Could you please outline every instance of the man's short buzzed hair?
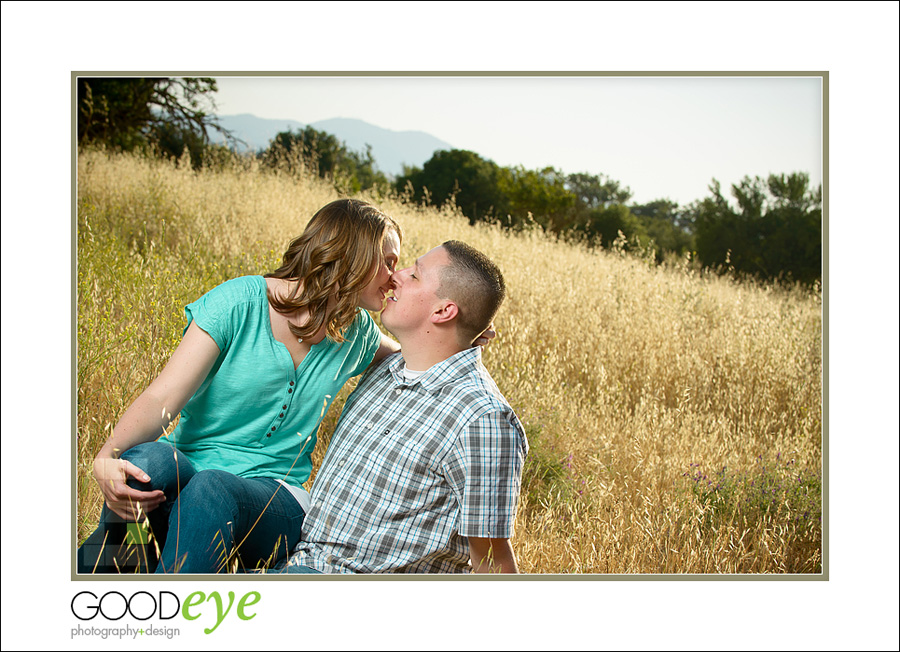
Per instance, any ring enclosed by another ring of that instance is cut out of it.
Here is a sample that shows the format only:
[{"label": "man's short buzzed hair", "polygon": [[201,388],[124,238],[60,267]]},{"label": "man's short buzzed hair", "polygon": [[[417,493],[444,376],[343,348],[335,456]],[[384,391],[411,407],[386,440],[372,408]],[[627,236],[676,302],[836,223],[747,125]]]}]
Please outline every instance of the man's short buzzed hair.
[{"label": "man's short buzzed hair", "polygon": [[439,298],[450,299],[456,303],[459,310],[457,321],[461,338],[471,345],[477,337],[486,330],[494,318],[506,294],[505,283],[500,269],[484,254],[463,242],[452,240],[441,244],[448,254],[451,263],[441,269],[441,280],[437,294]]}]

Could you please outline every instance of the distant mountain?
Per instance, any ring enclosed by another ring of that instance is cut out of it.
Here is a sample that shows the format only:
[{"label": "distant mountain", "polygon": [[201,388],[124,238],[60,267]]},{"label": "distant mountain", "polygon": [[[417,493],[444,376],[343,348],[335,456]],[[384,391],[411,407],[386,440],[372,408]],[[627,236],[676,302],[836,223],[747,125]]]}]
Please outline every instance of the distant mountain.
[{"label": "distant mountain", "polygon": [[427,133],[419,131],[394,131],[375,126],[356,119],[337,118],[311,123],[312,128],[333,134],[346,143],[348,149],[365,152],[366,144],[371,145],[373,154],[379,169],[388,174],[399,175],[403,170],[403,164],[420,166],[432,157],[435,151],[445,149],[453,149],[453,146]]},{"label": "distant mountain", "polygon": [[[367,144],[372,145],[372,153],[378,168],[387,174],[400,175],[404,165],[420,166],[432,157],[434,151],[454,148],[450,144],[424,132],[416,131],[394,131],[375,126],[357,119],[336,118],[315,122],[308,125],[315,129],[332,134],[342,141],[349,150],[364,152]],[[282,131],[302,129],[305,125],[297,121],[265,119],[248,114],[230,116],[218,116],[220,124],[225,128],[233,131],[234,135],[247,143],[245,150],[256,151],[266,148],[277,133]],[[214,142],[224,141],[218,133],[213,133],[210,138]]]},{"label": "distant mountain", "polygon": [[[259,118],[250,114],[239,114],[241,115],[217,116],[220,125],[224,128],[233,132],[236,137],[244,141],[246,145],[239,145],[240,151],[256,151],[267,148],[270,142],[276,134],[282,131],[302,129],[305,125],[297,121]],[[217,132],[211,129],[210,140],[215,143],[221,143],[225,139]]]}]

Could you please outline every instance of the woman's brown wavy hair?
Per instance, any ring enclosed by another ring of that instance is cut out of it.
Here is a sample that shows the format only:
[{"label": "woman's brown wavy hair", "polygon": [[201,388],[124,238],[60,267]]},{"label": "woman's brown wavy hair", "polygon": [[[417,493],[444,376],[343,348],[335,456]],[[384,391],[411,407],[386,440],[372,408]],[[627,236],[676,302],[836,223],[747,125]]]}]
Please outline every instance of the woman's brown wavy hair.
[{"label": "woman's brown wavy hair", "polygon": [[[325,205],[313,216],[302,235],[293,240],[284,254],[281,266],[266,277],[299,281],[292,293],[285,297],[276,297],[270,291],[267,298],[274,309],[283,314],[306,308],[309,314],[308,322],[301,327],[290,324],[291,333],[300,338],[312,337],[326,323],[326,336],[339,343],[344,341],[344,333],[355,318],[361,292],[373,277],[377,265],[384,264],[383,243],[388,230],[394,230],[402,242],[402,230],[393,219],[369,203],[355,199],[340,199]],[[332,296],[337,298],[336,304],[330,312],[326,306]]]}]

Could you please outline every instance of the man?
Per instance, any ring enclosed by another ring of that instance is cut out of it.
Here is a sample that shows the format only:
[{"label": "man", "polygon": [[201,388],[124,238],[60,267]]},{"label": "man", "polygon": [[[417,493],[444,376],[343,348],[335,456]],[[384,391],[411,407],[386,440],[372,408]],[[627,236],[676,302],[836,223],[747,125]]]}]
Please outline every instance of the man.
[{"label": "man", "polygon": [[516,560],[509,542],[515,518],[523,464],[528,446],[522,425],[481,363],[481,349],[471,344],[488,327],[504,297],[505,287],[501,271],[481,253],[461,242],[448,241],[419,258],[412,267],[394,273],[394,290],[382,314],[382,323],[399,340],[402,350],[370,369],[348,399],[312,489],[310,509],[303,524],[303,538],[287,566],[287,572],[358,573],[399,572],[435,573],[458,572],[517,572]]}]

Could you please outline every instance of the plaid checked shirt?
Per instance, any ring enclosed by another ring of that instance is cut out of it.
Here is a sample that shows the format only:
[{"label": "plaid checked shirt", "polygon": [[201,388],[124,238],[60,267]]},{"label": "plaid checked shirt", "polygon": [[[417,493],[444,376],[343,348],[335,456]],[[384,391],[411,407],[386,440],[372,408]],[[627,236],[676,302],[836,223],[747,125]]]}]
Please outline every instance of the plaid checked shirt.
[{"label": "plaid checked shirt", "polygon": [[514,524],[523,465],[528,446],[523,427],[482,364],[480,347],[473,347],[443,361],[412,382],[404,380],[402,353],[391,356],[366,374],[347,402],[311,491],[311,508],[304,521],[302,540],[288,564],[308,566],[325,573],[417,572],[422,573],[470,572],[468,537],[509,538]]}]

